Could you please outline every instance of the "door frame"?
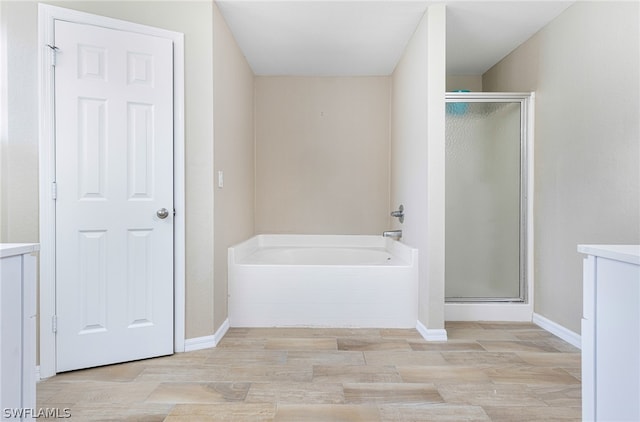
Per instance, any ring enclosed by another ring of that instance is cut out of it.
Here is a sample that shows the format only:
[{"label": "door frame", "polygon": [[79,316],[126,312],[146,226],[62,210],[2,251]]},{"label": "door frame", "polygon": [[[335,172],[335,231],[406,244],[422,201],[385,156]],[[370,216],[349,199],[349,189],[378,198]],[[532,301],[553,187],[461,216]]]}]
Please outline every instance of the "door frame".
[{"label": "door frame", "polygon": [[55,258],[56,254],[55,237],[56,231],[55,220],[55,137],[54,75],[52,68],[53,50],[47,45],[53,45],[55,19],[171,39],[173,43],[174,78],[173,83],[174,98],[173,109],[174,131],[174,252],[174,352],[185,351],[185,219],[184,86],[184,34],[176,32],[45,4],[38,4],[38,68],[39,90],[39,201],[40,273],[39,290],[40,354],[39,377],[46,378],[56,374],[56,337],[53,330],[56,304]]}]

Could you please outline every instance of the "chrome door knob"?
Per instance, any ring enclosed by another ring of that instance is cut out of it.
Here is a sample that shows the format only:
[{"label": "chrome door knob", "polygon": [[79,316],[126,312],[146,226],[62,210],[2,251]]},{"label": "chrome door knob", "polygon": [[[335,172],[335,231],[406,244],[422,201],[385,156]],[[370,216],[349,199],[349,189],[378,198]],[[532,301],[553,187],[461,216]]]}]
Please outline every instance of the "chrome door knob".
[{"label": "chrome door knob", "polygon": [[163,219],[167,218],[169,214],[169,211],[165,208],[162,208],[156,212],[158,218]]}]

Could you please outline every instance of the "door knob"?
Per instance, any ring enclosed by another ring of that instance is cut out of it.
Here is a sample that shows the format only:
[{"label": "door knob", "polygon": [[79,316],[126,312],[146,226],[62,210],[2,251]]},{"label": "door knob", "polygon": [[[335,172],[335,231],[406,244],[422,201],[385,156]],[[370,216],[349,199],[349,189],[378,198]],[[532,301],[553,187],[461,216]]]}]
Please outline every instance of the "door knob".
[{"label": "door knob", "polygon": [[158,218],[163,219],[167,218],[169,214],[169,211],[165,208],[162,208],[156,212]]}]

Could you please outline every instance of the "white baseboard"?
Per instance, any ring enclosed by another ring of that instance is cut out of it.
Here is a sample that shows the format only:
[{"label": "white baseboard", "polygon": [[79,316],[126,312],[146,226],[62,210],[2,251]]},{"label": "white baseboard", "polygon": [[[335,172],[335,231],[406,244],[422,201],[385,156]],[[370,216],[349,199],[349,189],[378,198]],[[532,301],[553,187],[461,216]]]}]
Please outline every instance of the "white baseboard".
[{"label": "white baseboard", "polygon": [[215,339],[215,335],[211,335],[209,336],[205,336],[194,338],[189,339],[185,339],[185,352],[200,350],[208,348],[214,348],[217,344]]},{"label": "white baseboard", "polygon": [[227,318],[214,334],[214,338],[215,342],[216,345],[220,343],[220,342],[226,334],[230,327],[229,319]]},{"label": "white baseboard", "polygon": [[419,332],[426,341],[447,341],[447,333],[445,329],[429,329],[424,326],[420,321],[417,321],[416,326],[417,331]]},{"label": "white baseboard", "polygon": [[581,350],[581,335],[578,334],[570,330],[565,327],[560,325],[555,322],[548,319],[539,314],[534,313],[532,318],[532,322],[537,325],[549,332],[553,334],[577,348]]},{"label": "white baseboard", "polygon": [[229,321],[230,320],[226,319],[216,332],[212,335],[188,339],[185,340],[185,352],[200,350],[208,348],[213,348],[217,346],[224,336],[229,329]]}]

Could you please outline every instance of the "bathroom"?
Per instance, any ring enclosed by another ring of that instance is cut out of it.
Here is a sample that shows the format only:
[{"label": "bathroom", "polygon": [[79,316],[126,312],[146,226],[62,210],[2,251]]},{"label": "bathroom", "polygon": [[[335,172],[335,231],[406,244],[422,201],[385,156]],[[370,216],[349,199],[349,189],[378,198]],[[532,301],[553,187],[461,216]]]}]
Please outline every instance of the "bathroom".
[{"label": "bathroom", "polygon": [[[217,5],[209,2],[153,2],[154,14],[148,13],[149,1],[116,6],[107,2],[49,3],[183,32],[186,40],[186,128],[185,152],[186,242],[184,339],[206,339],[217,333],[227,320],[227,248],[260,233],[306,231],[316,233],[371,234],[402,227],[404,241],[421,250],[419,320],[437,335],[444,326],[444,143],[431,141],[444,138],[445,105],[441,98],[445,90],[462,88],[458,83],[448,87],[444,69],[446,38],[444,7],[430,8],[391,76],[335,79],[323,92],[342,92],[341,82],[356,90],[359,85],[374,99],[364,111],[388,118],[374,121],[371,138],[361,139],[362,144],[376,142],[375,154],[356,145],[321,145],[327,148],[344,148],[343,152],[320,150],[309,164],[318,167],[313,179],[295,179],[295,155],[286,143],[274,145],[261,136],[257,126],[270,123],[265,112],[276,113],[283,110],[261,107],[260,101],[269,99],[273,85],[300,83],[305,90],[317,89],[329,80],[261,77],[254,74],[238,47]],[[580,259],[574,245],[583,241],[637,243],[638,185],[627,176],[637,168],[637,145],[628,139],[637,139],[637,100],[628,95],[637,85],[637,64],[624,53],[638,46],[632,37],[621,39],[603,30],[616,48],[598,50],[620,73],[613,77],[601,67],[588,81],[597,88],[586,93],[570,83],[579,68],[557,65],[561,50],[548,47],[546,38],[538,37],[515,52],[493,70],[470,78],[485,91],[537,91],[536,141],[535,292],[535,312],[574,333],[579,333],[580,301]],[[37,120],[38,98],[36,40],[37,4],[33,2],[2,2],[3,29],[15,42],[4,48],[11,110],[27,110],[13,117],[3,142],[2,241],[38,241],[38,127],[32,123]],[[591,35],[581,23],[578,11],[565,17],[554,35],[582,46],[576,56],[590,50],[578,38]],[[334,118],[346,103],[315,103],[307,96],[306,107],[315,107],[309,126]],[[618,108],[584,109],[584,101],[596,107],[606,94],[622,105]],[[402,226],[388,215],[402,202],[407,218]],[[537,63],[536,48],[549,48],[550,61]],[[604,153],[610,161],[591,172],[591,163]],[[315,182],[326,189],[320,197],[305,188]],[[602,14],[597,5],[583,6],[585,15]],[[601,120],[595,131],[584,128],[584,120]],[[621,20],[626,13],[615,9],[608,19]],[[578,109],[589,113],[586,119],[566,111]],[[276,154],[282,165],[274,169],[270,154]],[[280,195],[304,195],[291,203]],[[591,228],[593,220],[602,223],[601,229]],[[352,196],[354,189],[364,190],[359,198]],[[358,168],[350,168],[354,160],[361,160]],[[327,136],[325,142],[337,141],[337,137]],[[23,55],[25,44],[33,54]]]}]

